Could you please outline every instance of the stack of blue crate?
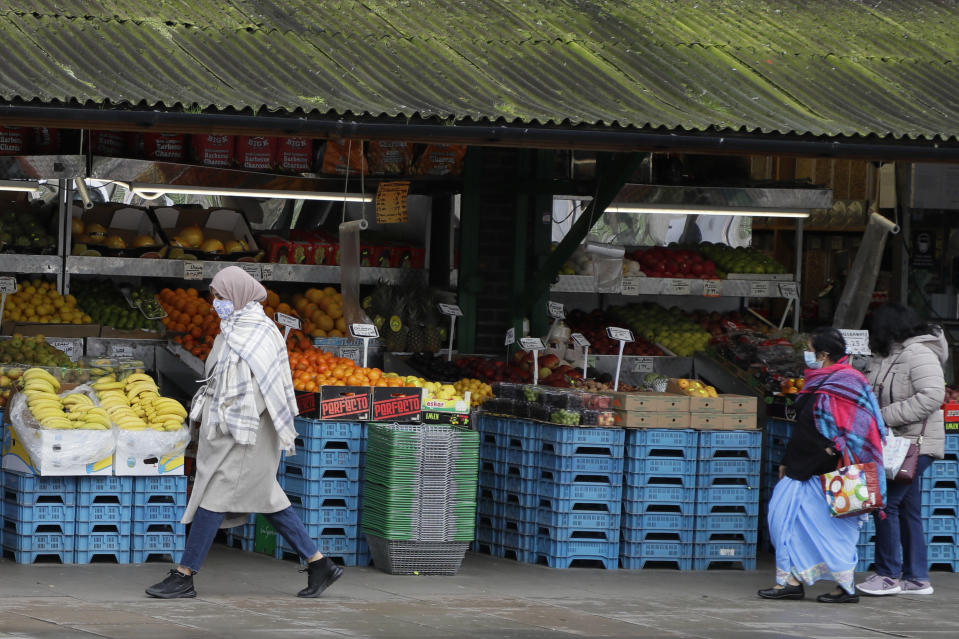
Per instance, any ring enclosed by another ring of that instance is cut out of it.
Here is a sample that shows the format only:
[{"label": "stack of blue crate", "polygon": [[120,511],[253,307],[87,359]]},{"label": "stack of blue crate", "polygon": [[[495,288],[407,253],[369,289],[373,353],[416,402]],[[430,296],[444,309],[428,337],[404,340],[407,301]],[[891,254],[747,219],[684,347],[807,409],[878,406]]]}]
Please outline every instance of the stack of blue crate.
[{"label": "stack of blue crate", "polygon": [[77,477],[76,537],[75,544],[75,563],[89,563],[96,558],[112,558],[118,563],[131,563],[131,553],[133,478],[112,476]]},{"label": "stack of blue crate", "polygon": [[873,516],[868,516],[863,522],[860,532],[860,536],[857,545],[858,563],[856,568],[857,572],[867,572],[873,569],[875,561],[875,522]]},{"label": "stack of blue crate", "polygon": [[[285,459],[281,481],[293,506],[303,521],[311,538],[316,541],[319,551],[333,560],[346,566],[369,565],[369,550],[359,532],[359,519],[362,458],[365,441],[365,425],[360,423],[328,422],[297,417],[295,426],[299,435],[296,440],[296,454]],[[297,552],[278,534],[275,553],[278,558],[298,559]]]},{"label": "stack of blue crate", "polygon": [[629,429],[626,435],[625,455],[626,461],[624,478],[625,484],[623,504],[625,512],[622,522],[620,557],[620,565],[626,569],[669,566],[684,570],[692,569],[698,432],[693,430],[656,429],[644,430]]},{"label": "stack of blue crate", "polygon": [[760,483],[759,548],[765,551],[773,551],[769,535],[767,520],[767,506],[775,486],[779,478],[778,469],[795,425],[794,422],[781,419],[769,418],[766,423],[763,439],[762,462]]},{"label": "stack of blue crate", "polygon": [[12,557],[17,563],[32,563],[41,557],[56,557],[63,563],[74,563],[74,553],[76,518],[76,477],[48,477],[30,476],[8,471],[3,474],[3,555]]},{"label": "stack of blue crate", "polygon": [[185,525],[178,522],[186,506],[186,494],[187,480],[186,476],[141,476],[133,478],[132,490],[133,508],[132,559],[134,563],[142,563],[151,559],[177,561],[185,548]]},{"label": "stack of blue crate", "polygon": [[250,514],[245,522],[241,525],[226,529],[226,542],[228,546],[248,552],[253,552],[256,533],[256,514]]},{"label": "stack of blue crate", "polygon": [[762,431],[701,431],[699,439],[699,458],[697,478],[694,566],[695,570],[732,566],[748,570],[755,570],[759,505],[759,490]]},{"label": "stack of blue crate", "polygon": [[923,511],[923,522],[927,545],[927,560],[930,568],[943,568],[955,571],[959,565],[959,503],[959,435],[949,434],[946,438],[944,459],[934,461],[921,477],[921,484]]},{"label": "stack of blue crate", "polygon": [[[625,445],[625,433],[622,429],[569,427],[543,424],[540,428],[541,445],[537,545],[537,561],[555,568],[567,568],[576,563],[590,562],[614,570],[618,565],[622,502],[621,498]],[[599,487],[599,496],[589,496]]]}]

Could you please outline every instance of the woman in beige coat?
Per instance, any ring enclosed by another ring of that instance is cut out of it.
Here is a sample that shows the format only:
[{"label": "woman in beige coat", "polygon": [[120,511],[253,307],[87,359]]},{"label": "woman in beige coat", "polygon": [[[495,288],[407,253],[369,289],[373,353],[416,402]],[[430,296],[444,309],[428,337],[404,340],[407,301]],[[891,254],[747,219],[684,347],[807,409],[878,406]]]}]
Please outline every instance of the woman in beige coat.
[{"label": "woman in beige coat", "polygon": [[883,419],[892,433],[918,443],[919,451],[915,477],[911,483],[889,482],[884,517],[876,517],[876,573],[856,587],[867,595],[932,594],[933,590],[928,577],[927,551],[921,516],[921,476],[934,459],[943,457],[945,436],[941,405],[945,396],[943,366],[948,356],[948,346],[941,328],[924,323],[913,310],[897,304],[886,304],[875,311],[870,327],[870,338],[873,360],[866,372],[881,406]]},{"label": "woman in beige coat", "polygon": [[276,479],[282,450],[292,455],[295,435],[292,421],[297,411],[285,342],[273,321],[267,318],[260,303],[267,296],[264,288],[243,270],[233,265],[219,272],[210,283],[214,309],[221,318],[221,331],[206,361],[207,384],[194,397],[190,418],[200,422],[195,483],[182,523],[192,523],[180,564],[162,581],[145,590],[149,596],[160,598],[196,597],[192,576],[199,571],[218,529],[244,524],[249,513],[262,513],[307,563],[308,584],[297,596],[315,598],[342,575],[343,570],[321,554]]}]

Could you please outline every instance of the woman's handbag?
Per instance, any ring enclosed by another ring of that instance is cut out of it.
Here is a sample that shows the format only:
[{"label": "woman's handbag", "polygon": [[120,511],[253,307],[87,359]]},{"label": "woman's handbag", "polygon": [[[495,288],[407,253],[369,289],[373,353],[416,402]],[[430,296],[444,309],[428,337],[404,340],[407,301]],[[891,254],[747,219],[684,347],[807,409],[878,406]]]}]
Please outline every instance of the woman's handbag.
[{"label": "woman's handbag", "polygon": [[890,431],[887,435],[883,447],[883,463],[887,479],[893,482],[906,461],[907,456],[909,455],[912,444],[908,438],[897,436]]},{"label": "woman's handbag", "polygon": [[910,443],[907,452],[903,461],[895,475],[893,481],[899,483],[911,483],[915,478],[920,448],[924,438],[924,434],[928,418],[923,422],[923,426],[917,441]]},{"label": "woman's handbag", "polygon": [[820,476],[821,484],[831,516],[841,518],[856,516],[884,508],[878,473],[882,472],[875,462],[859,463],[855,456],[850,456],[848,449],[844,448],[842,460],[837,470]]}]

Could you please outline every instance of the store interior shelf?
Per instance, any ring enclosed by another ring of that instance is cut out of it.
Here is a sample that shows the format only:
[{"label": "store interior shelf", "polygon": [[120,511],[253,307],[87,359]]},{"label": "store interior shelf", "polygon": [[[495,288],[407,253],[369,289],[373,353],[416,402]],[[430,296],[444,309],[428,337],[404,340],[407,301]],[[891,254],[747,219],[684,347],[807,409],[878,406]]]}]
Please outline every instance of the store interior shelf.
[{"label": "store interior shelf", "polygon": [[[683,378],[692,376],[693,370],[693,357],[676,357],[668,356],[656,357],[634,356],[623,356],[621,375],[626,381],[635,380],[637,384],[641,382],[643,377],[651,372],[675,378]],[[596,355],[590,354],[590,369],[612,375],[615,371],[617,355]]]},{"label": "store interior shelf", "polygon": [[796,293],[797,283],[791,279],[779,281],[768,278],[772,276],[758,276],[754,279],[744,279],[748,276],[739,275],[737,279],[712,280],[674,278],[624,277],[619,291],[596,291],[592,276],[560,276],[559,281],[550,288],[552,292],[584,293],[589,292],[611,292],[629,296],[648,295],[669,295],[719,297],[754,297],[777,298],[794,297]]},{"label": "store interior shelf", "polygon": [[71,179],[75,177],[83,176],[86,170],[86,155],[12,155],[10,156],[0,156],[0,179]]},{"label": "store interior shelf", "polygon": [[[72,275],[141,276],[192,279],[209,279],[222,269],[233,265],[242,267],[262,281],[286,282],[334,283],[340,281],[340,266],[325,266],[217,261],[194,261],[170,259],[95,257],[71,256],[66,258],[66,271]],[[364,284],[374,284],[380,281],[406,281],[410,279],[426,279],[426,270],[362,267],[360,281]],[[202,267],[202,274],[196,270],[191,277],[185,277],[185,270],[194,269]]]},{"label": "store interior shelf", "polygon": [[0,259],[0,272],[9,273],[40,274],[58,274],[62,271],[63,259],[56,255],[1,254]]}]

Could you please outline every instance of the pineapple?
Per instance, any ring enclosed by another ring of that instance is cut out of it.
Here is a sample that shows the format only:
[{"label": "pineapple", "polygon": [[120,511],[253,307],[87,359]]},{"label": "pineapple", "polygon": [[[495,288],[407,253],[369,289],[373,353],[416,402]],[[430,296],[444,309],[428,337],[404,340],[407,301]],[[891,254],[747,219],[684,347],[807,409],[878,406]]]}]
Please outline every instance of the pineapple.
[{"label": "pineapple", "polygon": [[[420,299],[407,299],[407,323],[409,330],[407,345],[410,352],[417,353],[421,353],[426,351],[426,328],[424,324],[425,309],[424,306],[424,301],[421,297]],[[415,298],[419,297],[414,290],[410,297]]]}]

